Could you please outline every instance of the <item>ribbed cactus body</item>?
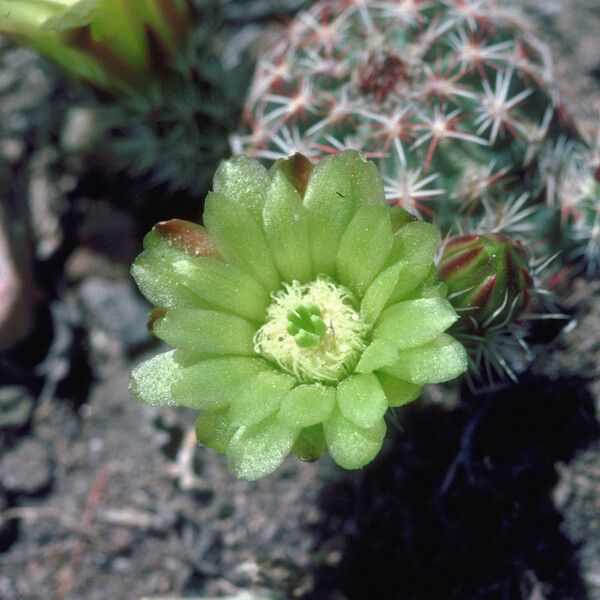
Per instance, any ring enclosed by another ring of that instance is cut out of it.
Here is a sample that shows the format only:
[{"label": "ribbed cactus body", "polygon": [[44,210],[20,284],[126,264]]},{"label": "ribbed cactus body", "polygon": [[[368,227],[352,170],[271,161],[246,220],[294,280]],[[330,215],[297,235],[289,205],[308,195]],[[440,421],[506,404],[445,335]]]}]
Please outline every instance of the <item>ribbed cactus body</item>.
[{"label": "ribbed cactus body", "polygon": [[[513,3],[491,0],[398,0],[329,0],[318,2],[293,22],[284,38],[261,59],[246,106],[246,133],[233,138],[234,150],[270,160],[298,151],[315,158],[351,146],[380,162],[389,202],[401,205],[418,216],[433,217],[443,231],[476,230],[483,218],[491,228],[511,228],[516,217],[506,214],[507,188],[519,181],[519,190],[533,189],[536,159],[545,142],[560,130],[561,104],[549,50],[537,37]],[[508,206],[528,207],[517,195],[508,199]]]}]

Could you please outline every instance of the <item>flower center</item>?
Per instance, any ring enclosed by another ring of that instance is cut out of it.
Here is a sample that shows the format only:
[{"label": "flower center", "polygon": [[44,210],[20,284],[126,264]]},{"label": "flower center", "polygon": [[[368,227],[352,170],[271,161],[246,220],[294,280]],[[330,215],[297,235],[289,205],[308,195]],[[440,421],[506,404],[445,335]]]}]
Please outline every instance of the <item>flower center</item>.
[{"label": "flower center", "polygon": [[254,339],[254,350],[303,382],[336,383],[351,373],[366,345],[365,337],[370,327],[361,320],[359,312],[355,308],[355,300],[350,290],[324,277],[320,277],[306,285],[294,280],[272,295],[273,301],[267,310],[267,321],[256,333]]}]

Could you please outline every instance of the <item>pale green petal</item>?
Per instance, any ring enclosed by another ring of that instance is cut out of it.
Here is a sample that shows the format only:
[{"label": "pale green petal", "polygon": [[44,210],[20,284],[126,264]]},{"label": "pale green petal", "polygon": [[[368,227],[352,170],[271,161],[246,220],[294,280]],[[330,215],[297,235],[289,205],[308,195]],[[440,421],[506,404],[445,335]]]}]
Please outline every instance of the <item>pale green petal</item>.
[{"label": "pale green petal", "polygon": [[309,223],[310,249],[312,265],[314,275],[324,274],[329,275],[335,275],[336,259],[339,241],[343,234],[355,211],[355,205],[353,200],[351,178],[344,161],[337,154],[323,159],[315,166],[309,180],[304,197],[304,205],[306,209]]},{"label": "pale green petal", "polygon": [[288,281],[297,280],[303,282],[308,281],[312,275],[308,220],[301,196],[283,172],[276,171],[268,191],[263,212],[264,231],[276,265],[284,280]]},{"label": "pale green petal", "polygon": [[431,269],[440,240],[438,230],[431,224],[420,222],[412,222],[401,227],[394,235],[394,243],[387,260],[388,267],[400,261],[403,266],[401,270],[396,288],[389,302],[396,302],[412,292],[427,276]]},{"label": "pale green petal", "polygon": [[265,194],[269,181],[268,172],[262,164],[244,155],[238,155],[221,162],[215,174],[213,184],[214,191],[229,197],[230,199],[249,210],[256,221],[261,224]]},{"label": "pale green petal", "polygon": [[379,371],[376,375],[385,394],[388,402],[388,406],[393,407],[398,407],[410,402],[418,398],[422,392],[423,386],[395,378]]},{"label": "pale green petal", "polygon": [[295,378],[274,370],[260,372],[237,386],[233,393],[229,413],[229,420],[236,425],[253,425],[278,410],[284,397],[296,382]]},{"label": "pale green petal", "polygon": [[340,240],[336,262],[338,276],[341,282],[361,296],[365,293],[369,285],[380,271],[384,264],[392,246],[393,239],[391,225],[387,207],[382,205],[372,205],[363,207],[357,211]]},{"label": "pale green petal", "polygon": [[401,271],[404,267],[403,263],[398,263],[381,272],[371,283],[364,296],[361,305],[361,315],[364,320],[369,323],[374,323],[377,319],[388,302],[398,283]]},{"label": "pale green petal", "polygon": [[283,423],[291,427],[299,428],[306,427],[320,423],[328,418],[334,407],[336,395],[334,387],[318,384],[307,384],[298,386],[289,392],[284,398],[280,409],[276,417]]},{"label": "pale green petal", "polygon": [[384,339],[390,341],[400,349],[411,348],[419,346],[432,340],[451,326],[459,318],[456,312],[448,301],[438,298],[424,298],[397,303],[384,310],[377,323],[374,333],[375,339]]},{"label": "pale green petal", "polygon": [[377,454],[381,448],[386,431],[385,421],[382,419],[372,427],[367,429],[358,427],[342,415],[339,411],[335,410],[331,416],[323,425],[328,449],[334,461],[340,466],[347,469],[358,469],[370,462]]},{"label": "pale green petal", "polygon": [[171,350],[153,357],[143,362],[134,368],[130,376],[129,385],[129,391],[134,398],[144,404],[155,406],[172,406],[177,404],[172,395],[171,387],[183,370],[181,366],[174,358],[175,351]]},{"label": "pale green petal", "polygon": [[370,373],[376,369],[396,363],[399,357],[397,347],[392,343],[382,339],[376,339],[364,351],[359,362],[356,367],[356,372],[361,373]]},{"label": "pale green petal", "polygon": [[369,428],[376,425],[382,418],[388,407],[386,398],[377,378],[374,374],[356,374],[340,382],[337,388],[337,399],[339,408],[343,416],[361,428]]},{"label": "pale green petal", "polygon": [[131,268],[131,274],[142,294],[155,306],[166,307],[172,307],[176,306],[206,308],[209,304],[183,285],[173,269],[173,262],[185,256],[183,252],[165,246],[144,250],[135,260]]},{"label": "pale green petal", "polygon": [[253,355],[253,337],[256,329],[250,322],[235,315],[221,312],[190,308],[171,308],[166,311],[165,315],[154,322],[152,331],[158,338],[175,347],[211,354],[230,354]]},{"label": "pale green petal", "polygon": [[199,443],[205,446],[213,449],[221,453],[225,453],[233,436],[239,428],[231,424],[228,418],[228,408],[218,410],[205,412],[198,416],[195,423],[196,437]]},{"label": "pale green petal", "polygon": [[302,429],[295,443],[292,451],[301,460],[309,462],[313,462],[321,457],[326,448],[326,443],[322,425],[318,424]]},{"label": "pale green petal", "polygon": [[233,437],[228,447],[227,454],[230,467],[238,479],[255,480],[271,473],[278,468],[290,452],[298,435],[298,430],[287,427],[277,420],[274,415],[259,423],[248,427],[241,427]]},{"label": "pale green petal", "polygon": [[204,222],[216,246],[226,261],[238,266],[247,272],[259,281],[269,290],[277,289],[280,284],[280,278],[274,263],[262,229],[258,223],[247,209],[222,194],[210,192],[205,201]]},{"label": "pale green petal", "polygon": [[232,398],[232,392],[237,385],[260,371],[272,369],[268,364],[260,358],[240,357],[225,357],[204,360],[191,366],[184,368],[171,388],[173,396],[177,404],[197,409],[214,410],[223,408],[229,405]]},{"label": "pale green petal", "polygon": [[385,196],[383,182],[379,171],[374,163],[368,160],[356,150],[349,149],[344,151],[338,155],[340,162],[344,162],[349,175],[352,195],[355,207],[376,204],[385,204]]},{"label": "pale green petal", "polygon": [[463,345],[447,334],[442,334],[431,342],[418,347],[400,351],[399,361],[393,366],[383,368],[382,371],[390,375],[416,384],[437,383],[448,381],[457,377],[467,369],[467,355]]},{"label": "pale green petal", "polygon": [[172,266],[172,273],[176,274],[179,285],[183,285],[197,297],[210,304],[256,322],[260,322],[264,320],[266,309],[270,301],[269,294],[261,284],[252,277],[240,269],[210,257],[185,257],[175,261]]}]

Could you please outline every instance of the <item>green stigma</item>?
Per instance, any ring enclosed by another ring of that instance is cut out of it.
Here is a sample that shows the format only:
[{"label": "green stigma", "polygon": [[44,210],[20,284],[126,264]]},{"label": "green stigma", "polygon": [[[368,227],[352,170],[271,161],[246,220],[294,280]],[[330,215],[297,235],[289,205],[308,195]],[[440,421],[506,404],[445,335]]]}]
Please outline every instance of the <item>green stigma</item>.
[{"label": "green stigma", "polygon": [[294,337],[296,344],[301,348],[308,348],[320,344],[325,337],[327,328],[322,316],[321,310],[316,303],[312,303],[299,304],[295,305],[292,309],[287,312],[287,320],[288,324],[286,329],[289,334]]}]

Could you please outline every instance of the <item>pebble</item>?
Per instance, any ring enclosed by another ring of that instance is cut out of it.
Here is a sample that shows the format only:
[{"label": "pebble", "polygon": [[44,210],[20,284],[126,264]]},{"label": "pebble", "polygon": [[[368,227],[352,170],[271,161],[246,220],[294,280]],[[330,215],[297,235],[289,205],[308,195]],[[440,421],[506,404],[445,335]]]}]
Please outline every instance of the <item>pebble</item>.
[{"label": "pebble", "polygon": [[49,487],[52,481],[52,474],[53,468],[50,448],[40,440],[29,438],[21,442],[13,449],[6,451],[0,461],[0,485],[7,491],[19,494],[32,495],[42,492]]},{"label": "pebble", "polygon": [[34,401],[27,389],[21,386],[5,386],[0,389],[0,429],[19,429],[26,425],[29,421],[31,416]]}]

